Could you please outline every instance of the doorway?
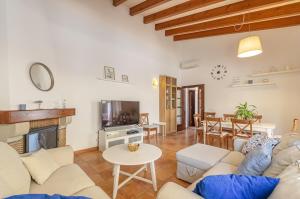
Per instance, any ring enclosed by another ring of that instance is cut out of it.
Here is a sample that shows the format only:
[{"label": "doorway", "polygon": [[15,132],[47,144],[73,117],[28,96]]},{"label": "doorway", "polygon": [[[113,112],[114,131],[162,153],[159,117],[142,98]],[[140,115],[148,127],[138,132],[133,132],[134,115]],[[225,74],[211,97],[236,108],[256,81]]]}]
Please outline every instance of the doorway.
[{"label": "doorway", "polygon": [[189,111],[189,125],[190,127],[195,126],[194,119],[190,119],[192,118],[193,118],[193,117],[196,112],[195,108],[196,106],[195,101],[196,103],[195,95],[196,91],[194,90],[188,90],[188,95],[189,109],[188,113]]},{"label": "doorway", "polygon": [[202,84],[201,85],[197,85],[183,86],[181,89],[184,96],[182,96],[183,100],[182,109],[182,113],[184,113],[184,117],[183,117],[185,120],[183,129],[185,129],[189,127],[194,127],[195,125],[194,118],[194,114],[199,114],[201,115],[201,119],[202,121],[204,117],[205,105],[205,86],[206,85]]}]

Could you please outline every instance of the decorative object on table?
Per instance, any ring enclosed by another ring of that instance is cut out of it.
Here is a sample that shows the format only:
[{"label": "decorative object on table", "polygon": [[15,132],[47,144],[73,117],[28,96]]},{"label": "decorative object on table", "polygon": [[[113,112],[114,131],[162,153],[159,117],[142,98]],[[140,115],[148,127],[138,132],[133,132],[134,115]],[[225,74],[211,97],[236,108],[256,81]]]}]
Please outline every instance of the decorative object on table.
[{"label": "decorative object on table", "polygon": [[226,76],[228,72],[227,67],[223,65],[218,65],[214,67],[213,68],[211,72],[211,75],[213,79],[219,80],[223,80]]},{"label": "decorative object on table", "polygon": [[36,62],[30,66],[29,72],[30,78],[34,86],[38,89],[42,91],[50,91],[54,86],[54,79],[53,75],[51,71],[46,65],[42,63]]},{"label": "decorative object on table", "polygon": [[104,67],[104,78],[108,80],[115,80],[115,69],[113,67],[105,66]]},{"label": "decorative object on table", "polygon": [[129,145],[128,143],[128,148],[130,152],[134,152],[138,150],[140,145],[141,144],[130,143]]},{"label": "decorative object on table", "polygon": [[213,198],[214,199],[224,199],[228,198],[233,199],[265,199],[269,197],[280,181],[280,178],[274,178],[262,176],[244,176],[232,174],[226,175],[214,175],[208,176],[204,178],[199,182],[197,184],[193,192],[205,198],[209,199]]},{"label": "decorative object on table", "polygon": [[38,108],[36,109],[41,109],[41,106],[43,102],[42,100],[39,100],[32,102],[38,105]]},{"label": "decorative object on table", "polygon": [[255,82],[252,80],[248,80],[248,84],[253,84]]},{"label": "decorative object on table", "polygon": [[263,52],[261,42],[259,37],[257,36],[252,36],[245,38],[241,40],[240,39],[238,50],[238,57],[241,58],[245,58],[255,56],[260,54]]},{"label": "decorative object on table", "polygon": [[19,104],[19,110],[24,111],[22,110],[26,110],[26,104]]},{"label": "decorative object on table", "polygon": [[124,75],[123,73],[122,78],[122,82],[129,82],[129,80],[128,75]]},{"label": "decorative object on table", "polygon": [[238,119],[249,120],[254,119],[255,115],[257,115],[256,112],[256,106],[252,105],[248,105],[248,104],[246,101],[243,105],[242,103],[235,108],[237,109],[235,113],[235,114]]},{"label": "decorative object on table", "polygon": [[158,80],[155,78],[153,78],[152,81],[152,86],[153,88],[157,88],[159,84]]}]

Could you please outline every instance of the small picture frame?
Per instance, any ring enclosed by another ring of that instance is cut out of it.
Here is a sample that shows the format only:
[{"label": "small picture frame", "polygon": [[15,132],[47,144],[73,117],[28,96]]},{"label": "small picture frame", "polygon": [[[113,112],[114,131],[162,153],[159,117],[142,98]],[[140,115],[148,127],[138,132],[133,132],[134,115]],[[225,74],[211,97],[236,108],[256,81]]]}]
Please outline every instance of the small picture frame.
[{"label": "small picture frame", "polygon": [[115,69],[113,67],[105,66],[104,67],[104,78],[108,80],[115,80]]},{"label": "small picture frame", "polygon": [[128,75],[124,75],[123,73],[122,78],[122,82],[129,82],[129,80]]}]

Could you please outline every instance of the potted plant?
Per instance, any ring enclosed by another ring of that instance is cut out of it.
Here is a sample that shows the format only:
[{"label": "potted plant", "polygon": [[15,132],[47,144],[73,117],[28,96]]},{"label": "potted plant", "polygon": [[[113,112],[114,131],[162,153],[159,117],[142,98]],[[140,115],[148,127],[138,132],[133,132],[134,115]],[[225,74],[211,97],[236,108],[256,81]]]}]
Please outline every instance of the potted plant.
[{"label": "potted plant", "polygon": [[256,106],[252,105],[248,105],[248,104],[246,101],[244,104],[242,103],[238,106],[235,108],[237,109],[235,113],[236,117],[236,118],[244,120],[250,120],[254,119],[254,118],[256,114]]}]

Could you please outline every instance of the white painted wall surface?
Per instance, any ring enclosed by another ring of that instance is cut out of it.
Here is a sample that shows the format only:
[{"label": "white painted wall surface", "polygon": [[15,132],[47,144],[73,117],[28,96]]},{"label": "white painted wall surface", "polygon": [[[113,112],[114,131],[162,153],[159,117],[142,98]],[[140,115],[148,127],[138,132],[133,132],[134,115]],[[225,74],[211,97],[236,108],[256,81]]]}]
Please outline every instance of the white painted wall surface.
[{"label": "white painted wall surface", "polygon": [[[141,18],[129,16],[128,9],[123,6],[113,7],[111,1],[103,0],[61,0],[57,1],[49,0],[7,0],[8,60],[10,72],[11,108],[16,108],[16,104],[26,103],[33,108],[32,101],[40,99],[45,101],[44,107],[54,107],[57,102],[66,99],[68,107],[76,107],[76,115],[73,119],[73,123],[68,128],[67,142],[77,149],[81,149],[96,146],[96,142],[99,118],[98,103],[101,99],[128,100],[138,100],[141,104],[141,112],[150,112],[150,121],[154,122],[159,120],[159,94],[158,89],[153,89],[151,83],[154,77],[158,78],[159,74],[178,76],[178,61],[173,47],[174,43],[167,39],[160,33],[155,33],[154,28],[143,24]],[[49,92],[40,92],[31,84],[28,74],[30,64],[36,61],[43,62],[51,68],[55,78],[55,88]],[[130,84],[122,84],[97,80],[96,78],[102,75],[104,65],[115,67],[118,80],[123,73],[129,76]]]},{"label": "white painted wall surface", "polygon": [[[241,59],[237,58],[237,53],[238,41],[242,38],[253,34],[246,33],[242,34],[229,35],[179,42],[175,43],[182,61],[197,59],[200,67],[181,71],[182,85],[205,84],[205,97],[206,111],[216,111],[220,117],[224,113],[233,113],[236,105],[246,101],[257,106],[259,113],[263,114],[263,122],[271,122],[277,125],[277,133],[284,133],[291,127],[293,118],[300,117],[300,73],[291,74],[269,77],[270,80],[276,83],[276,87],[238,88],[230,88],[234,76],[241,77],[241,80],[254,79],[247,76],[255,72],[270,70],[272,67],[283,68],[286,66],[296,67],[300,67],[300,58],[299,54],[300,44],[300,26],[288,28],[264,31],[253,33],[261,37],[264,53],[256,57]],[[227,66],[229,73],[225,80],[221,81],[213,80],[210,75],[213,66],[220,64]]]},{"label": "white painted wall surface", "polygon": [[9,88],[8,73],[7,54],[7,38],[6,19],[6,1],[0,1],[0,109],[5,109],[5,110],[9,109]]}]

